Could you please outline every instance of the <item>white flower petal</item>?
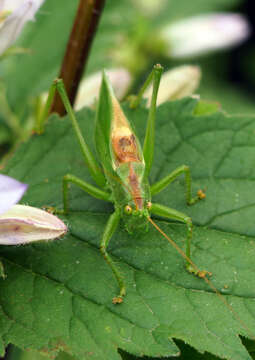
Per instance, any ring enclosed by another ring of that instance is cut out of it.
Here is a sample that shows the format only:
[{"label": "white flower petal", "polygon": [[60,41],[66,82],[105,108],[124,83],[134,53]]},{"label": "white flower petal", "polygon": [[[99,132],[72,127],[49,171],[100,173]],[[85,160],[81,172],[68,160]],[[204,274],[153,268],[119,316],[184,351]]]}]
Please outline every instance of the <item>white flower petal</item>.
[{"label": "white flower petal", "polygon": [[0,11],[11,11],[11,12],[15,10],[24,3],[24,0],[0,0]]},{"label": "white flower petal", "polygon": [[[76,101],[74,106],[75,110],[79,110],[85,106],[91,106],[98,97],[102,79],[102,71],[93,74],[83,80],[80,85]],[[108,76],[112,85],[117,98],[120,99],[124,96],[128,89],[131,83],[131,76],[128,71],[123,68],[115,68],[117,69],[105,70]]]},{"label": "white flower petal", "polygon": [[67,227],[59,218],[47,212],[37,208],[23,205],[14,205],[11,209],[0,216],[0,244],[5,245],[11,245],[24,244],[40,240],[47,240],[59,237],[67,232]]},{"label": "white flower petal", "polygon": [[201,15],[185,19],[169,25],[162,30],[162,37],[168,45],[168,55],[175,58],[185,57],[203,54],[214,50],[231,47],[244,41],[250,35],[250,27],[245,17],[239,14],[227,13],[211,13],[213,14]]},{"label": "white flower petal", "polygon": [[24,193],[27,189],[28,185],[22,183],[8,176],[0,174],[0,215],[9,209],[20,200]]},{"label": "white flower petal", "polygon": [[[195,66],[183,65],[185,66],[180,66],[166,72],[162,76],[158,92],[157,101],[157,106],[166,101],[171,100],[179,99],[183,97],[192,95],[199,85],[201,77],[201,72],[199,67]],[[153,89],[151,85],[144,94],[144,97],[148,99],[147,106],[150,106],[150,101],[152,94]]]},{"label": "white flower petal", "polygon": [[[15,9],[4,21],[1,25],[0,30],[0,55],[16,40],[24,26],[26,22],[33,19],[36,12],[43,2],[45,0],[23,0],[20,6],[15,8]],[[8,2],[4,2],[4,10],[9,11]],[[14,2],[10,2],[10,7],[15,6]]]}]

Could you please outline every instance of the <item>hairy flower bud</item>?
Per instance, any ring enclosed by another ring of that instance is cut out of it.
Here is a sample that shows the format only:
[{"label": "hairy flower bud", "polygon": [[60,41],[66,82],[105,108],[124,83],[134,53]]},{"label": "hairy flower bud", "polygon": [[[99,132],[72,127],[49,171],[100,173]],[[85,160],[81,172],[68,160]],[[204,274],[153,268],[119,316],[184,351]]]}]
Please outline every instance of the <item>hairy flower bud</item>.
[{"label": "hairy flower bud", "polygon": [[64,235],[67,231],[67,226],[57,217],[43,210],[33,207],[22,205],[14,205],[12,208],[0,216],[0,244],[5,245],[10,245],[25,244],[40,240],[50,240]]}]

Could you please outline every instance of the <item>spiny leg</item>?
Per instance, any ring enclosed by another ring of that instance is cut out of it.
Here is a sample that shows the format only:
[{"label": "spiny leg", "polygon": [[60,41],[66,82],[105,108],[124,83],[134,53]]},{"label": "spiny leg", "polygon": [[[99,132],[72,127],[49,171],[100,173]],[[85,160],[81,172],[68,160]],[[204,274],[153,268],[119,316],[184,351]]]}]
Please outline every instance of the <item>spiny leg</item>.
[{"label": "spiny leg", "polygon": [[198,269],[192,265],[190,247],[192,235],[192,230],[193,226],[191,218],[184,214],[176,210],[157,203],[152,203],[151,206],[150,210],[152,214],[164,217],[182,222],[186,224],[187,226],[186,247],[185,255],[186,261],[186,267],[188,271],[200,277],[203,277],[207,274],[211,274],[206,271],[202,271]]},{"label": "spiny leg", "polygon": [[84,181],[73,175],[69,174],[68,174],[63,177],[63,199],[64,211],[65,215],[67,213],[69,209],[68,202],[68,197],[69,183],[72,183],[78,186],[95,198],[101,199],[107,201],[111,201],[110,196],[111,198],[111,195],[105,191],[98,188]]},{"label": "spiny leg", "polygon": [[[130,103],[130,108],[134,109],[139,105],[142,100],[144,94],[147,89],[152,82],[153,84],[153,86],[156,87],[156,93],[157,91],[159,86],[161,75],[163,71],[163,67],[159,64],[155,64],[157,65],[154,65],[152,70],[151,72],[142,86],[139,91],[137,95],[132,95],[129,97]],[[158,81],[158,86],[157,84]]]},{"label": "spiny leg", "polygon": [[160,65],[155,65],[154,67],[153,86],[153,90],[147,123],[147,124],[144,142],[143,147],[143,153],[146,167],[145,170],[145,176],[148,176],[152,165],[154,154],[155,127],[155,123],[156,105],[158,90],[161,76],[163,69]]},{"label": "spiny leg", "polygon": [[41,113],[36,120],[35,128],[35,132],[38,134],[42,134],[44,131],[45,124],[48,118],[50,111],[54,98],[56,91],[56,86],[55,81],[51,86],[48,92],[48,96],[44,107]]},{"label": "spiny leg", "polygon": [[98,186],[104,187],[106,181],[104,176],[95,159],[87,145],[84,139],[77,121],[73,110],[64,87],[62,79],[56,79],[50,88],[48,98],[46,103],[45,108],[39,120],[38,120],[36,128],[38,133],[42,133],[43,131],[44,125],[47,119],[54,97],[56,90],[57,90],[62,100],[66,110],[69,116],[82,153],[84,161],[88,168],[91,175],[95,181]]},{"label": "spiny leg", "polygon": [[163,67],[159,64],[154,66],[154,67],[151,73],[146,81],[135,99],[131,101],[131,105],[130,103],[131,108],[137,107],[140,102],[145,91],[151,82],[153,82],[153,88],[151,101],[148,118],[147,123],[145,138],[143,146],[143,153],[145,161],[146,167],[145,172],[145,176],[148,176],[152,165],[154,153],[155,126],[155,118],[157,97],[160,81],[161,75],[163,71]]},{"label": "spiny leg", "polygon": [[115,265],[112,259],[108,253],[107,254],[107,249],[109,242],[119,223],[120,219],[120,212],[116,210],[109,218],[104,231],[100,244],[100,250],[104,258],[111,268],[116,279],[118,283],[120,290],[119,295],[113,298],[112,301],[114,304],[121,303],[126,293],[126,290],[124,282],[122,277],[118,269]]},{"label": "spiny leg", "polygon": [[185,174],[186,189],[186,201],[188,205],[192,205],[197,202],[197,201],[205,198],[205,195],[202,190],[198,190],[197,195],[196,197],[192,198],[191,195],[191,178],[190,169],[187,165],[182,165],[176,169],[168,175],[151,186],[151,194],[152,196],[158,193],[164,189],[174,180],[179,176],[183,174]]}]

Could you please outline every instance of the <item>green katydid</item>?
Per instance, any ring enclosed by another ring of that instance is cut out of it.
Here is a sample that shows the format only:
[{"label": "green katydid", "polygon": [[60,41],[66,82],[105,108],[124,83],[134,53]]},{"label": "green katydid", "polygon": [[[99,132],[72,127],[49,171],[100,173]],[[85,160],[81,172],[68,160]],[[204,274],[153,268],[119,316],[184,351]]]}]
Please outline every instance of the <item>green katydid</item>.
[{"label": "green katydid", "polygon": [[191,182],[190,169],[186,165],[181,166],[164,178],[151,186],[148,181],[148,176],[152,165],[154,149],[156,100],[161,76],[163,69],[160,65],[155,65],[151,73],[137,97],[131,99],[131,107],[136,107],[142,98],[143,93],[151,82],[153,82],[153,90],[144,143],[142,149],[134,130],[126,118],[114,94],[111,86],[105,74],[103,76],[97,110],[95,135],[97,152],[102,166],[103,172],[88,147],[82,135],[61,79],[57,79],[51,87],[43,116],[41,125],[47,116],[56,90],[60,95],[71,120],[76,135],[86,164],[92,177],[98,186],[94,186],[70,174],[65,175],[63,179],[63,193],[64,213],[68,213],[68,187],[69,183],[75,184],[96,198],[112,202],[115,210],[110,216],[102,236],[100,246],[100,251],[111,268],[120,288],[119,294],[113,298],[113,303],[121,303],[126,292],[125,284],[118,268],[114,263],[107,251],[108,243],[121,220],[129,234],[141,231],[147,231],[150,222],[172,243],[174,242],[163,233],[151,219],[150,214],[158,215],[185,223],[187,225],[186,254],[177,249],[186,260],[186,266],[188,270],[202,277],[206,275],[206,271],[200,271],[190,259],[190,243],[192,235],[192,222],[190,217],[174,209],[151,202],[151,197],[166,188],[177,176],[184,174],[186,182],[186,202],[190,205],[205,197],[203,191],[199,190],[196,197],[191,198]]}]

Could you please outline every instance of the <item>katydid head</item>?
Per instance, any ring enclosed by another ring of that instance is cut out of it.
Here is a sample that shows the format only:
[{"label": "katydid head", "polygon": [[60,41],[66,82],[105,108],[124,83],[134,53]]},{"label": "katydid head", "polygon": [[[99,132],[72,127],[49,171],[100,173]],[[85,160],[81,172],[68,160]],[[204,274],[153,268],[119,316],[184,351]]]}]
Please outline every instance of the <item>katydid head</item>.
[{"label": "katydid head", "polygon": [[150,203],[149,201],[145,206],[143,205],[140,209],[135,202],[134,200],[127,205],[125,205],[122,212],[122,216],[125,228],[127,232],[133,235],[148,231],[148,226],[149,208],[147,204],[151,204]]}]

